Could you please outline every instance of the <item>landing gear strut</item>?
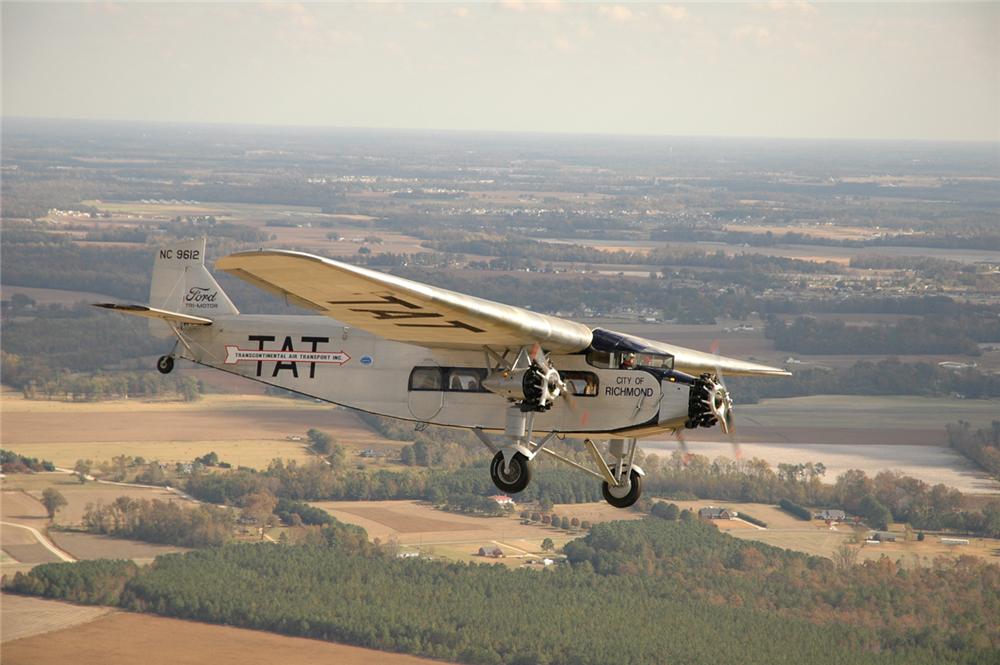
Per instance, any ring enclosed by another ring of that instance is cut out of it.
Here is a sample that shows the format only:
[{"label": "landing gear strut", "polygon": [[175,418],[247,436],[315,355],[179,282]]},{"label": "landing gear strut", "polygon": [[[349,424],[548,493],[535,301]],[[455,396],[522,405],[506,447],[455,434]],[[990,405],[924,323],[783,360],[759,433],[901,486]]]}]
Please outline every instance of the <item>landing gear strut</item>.
[{"label": "landing gear strut", "polygon": [[498,445],[490,435],[480,428],[472,430],[494,455],[490,468],[491,479],[498,489],[506,493],[517,493],[523,491],[529,483],[532,475],[531,462],[538,454],[543,453],[602,481],[602,494],[611,506],[626,508],[636,503],[641,495],[643,471],[633,463],[637,449],[636,439],[614,439],[609,442],[608,453],[611,458],[610,464],[594,442],[587,438],[584,442],[592,457],[597,470],[567,458],[547,448],[547,444],[557,435],[555,431],[550,432],[537,443],[531,440],[534,412],[523,412],[516,404],[508,407],[504,436],[509,442],[505,445]]},{"label": "landing gear strut", "polygon": [[158,371],[163,374],[168,374],[172,372],[175,363],[173,355],[164,355],[159,358],[156,365]]}]

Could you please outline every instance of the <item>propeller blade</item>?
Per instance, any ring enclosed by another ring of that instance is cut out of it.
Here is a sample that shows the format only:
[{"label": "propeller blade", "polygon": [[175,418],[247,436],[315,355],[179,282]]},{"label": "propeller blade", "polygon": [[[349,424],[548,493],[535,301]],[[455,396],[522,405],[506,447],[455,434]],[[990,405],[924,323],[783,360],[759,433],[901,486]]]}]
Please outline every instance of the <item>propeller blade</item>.
[{"label": "propeller blade", "polygon": [[689,451],[686,440],[681,433],[682,429],[676,429],[674,432],[677,439],[682,456],[682,464],[685,466],[689,465],[692,455]]},{"label": "propeller blade", "polygon": [[543,364],[538,361],[538,355],[541,349],[539,342],[535,342],[532,347],[529,356],[532,360],[538,364]]},{"label": "propeller blade", "polygon": [[572,391],[567,388],[560,395],[565,399],[567,406],[574,415],[580,415],[580,425],[585,426],[589,420],[589,411],[585,409],[581,410],[578,405],[575,397]]},{"label": "propeller blade", "polygon": [[720,345],[719,340],[714,340],[710,346],[710,350],[716,357],[716,379],[723,392],[721,403],[717,410],[720,428],[729,437],[733,450],[734,458],[739,459],[743,456],[736,430],[734,410],[731,397],[725,383],[719,359],[719,351]]}]

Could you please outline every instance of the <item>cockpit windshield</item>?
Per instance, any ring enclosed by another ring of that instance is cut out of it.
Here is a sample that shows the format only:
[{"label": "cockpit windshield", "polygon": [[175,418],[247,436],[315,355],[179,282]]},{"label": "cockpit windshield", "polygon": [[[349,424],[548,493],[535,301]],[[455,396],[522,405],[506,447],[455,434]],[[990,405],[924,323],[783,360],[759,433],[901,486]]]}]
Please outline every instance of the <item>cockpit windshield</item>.
[{"label": "cockpit windshield", "polygon": [[673,368],[674,357],[655,349],[646,340],[598,328],[593,330],[593,342],[587,353],[587,360],[589,364],[600,368],[623,369],[648,368],[669,370]]}]

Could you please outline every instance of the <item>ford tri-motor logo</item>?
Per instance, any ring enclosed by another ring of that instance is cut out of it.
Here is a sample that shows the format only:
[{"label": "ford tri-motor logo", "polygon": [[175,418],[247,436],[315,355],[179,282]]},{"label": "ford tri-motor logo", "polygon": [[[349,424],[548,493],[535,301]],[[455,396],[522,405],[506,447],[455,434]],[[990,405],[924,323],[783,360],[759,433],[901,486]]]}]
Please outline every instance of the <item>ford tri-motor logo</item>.
[{"label": "ford tri-motor logo", "polygon": [[207,287],[191,287],[185,296],[184,300],[190,307],[209,308],[214,308],[218,306],[215,302],[218,295],[218,291]]}]

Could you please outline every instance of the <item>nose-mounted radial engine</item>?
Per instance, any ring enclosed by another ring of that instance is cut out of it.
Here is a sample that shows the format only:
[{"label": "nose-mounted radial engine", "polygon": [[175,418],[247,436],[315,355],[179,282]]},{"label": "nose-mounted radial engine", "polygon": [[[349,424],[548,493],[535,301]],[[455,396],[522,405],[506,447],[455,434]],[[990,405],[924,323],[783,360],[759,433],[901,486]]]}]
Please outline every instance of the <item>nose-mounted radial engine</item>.
[{"label": "nose-mounted radial engine", "polygon": [[705,373],[694,380],[689,396],[689,417],[685,424],[687,428],[705,427],[709,428],[718,423],[724,433],[729,434],[734,430],[734,421],[733,400],[721,377]]}]

